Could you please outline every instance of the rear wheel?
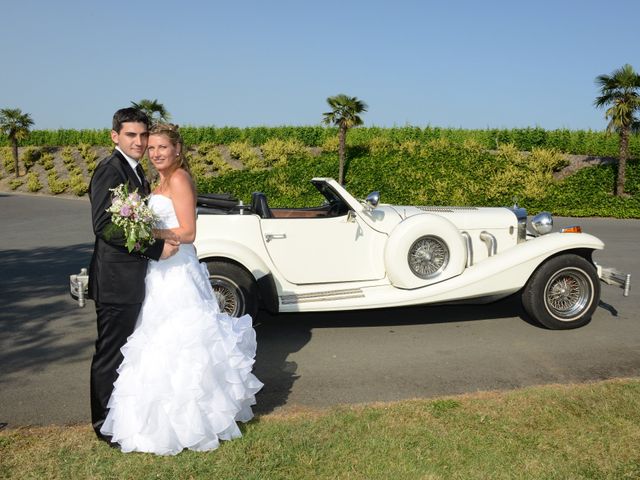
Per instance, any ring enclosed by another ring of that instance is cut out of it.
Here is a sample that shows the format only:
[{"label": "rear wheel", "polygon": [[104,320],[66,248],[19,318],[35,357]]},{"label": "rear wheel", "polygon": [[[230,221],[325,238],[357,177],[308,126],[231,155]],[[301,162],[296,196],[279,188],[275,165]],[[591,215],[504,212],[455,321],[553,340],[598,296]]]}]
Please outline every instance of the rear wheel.
[{"label": "rear wheel", "polygon": [[257,314],[259,305],[257,287],[255,280],[251,274],[238,265],[229,262],[216,260],[206,261],[209,274],[209,279],[221,311],[226,313],[234,317],[239,317],[245,314],[249,314],[255,321]]},{"label": "rear wheel", "polygon": [[543,325],[550,329],[569,329],[581,327],[589,322],[598,305],[600,297],[600,284],[595,267],[584,258],[574,254],[565,254],[550,259],[541,265],[533,274],[525,286],[522,297],[523,305],[528,314]]}]

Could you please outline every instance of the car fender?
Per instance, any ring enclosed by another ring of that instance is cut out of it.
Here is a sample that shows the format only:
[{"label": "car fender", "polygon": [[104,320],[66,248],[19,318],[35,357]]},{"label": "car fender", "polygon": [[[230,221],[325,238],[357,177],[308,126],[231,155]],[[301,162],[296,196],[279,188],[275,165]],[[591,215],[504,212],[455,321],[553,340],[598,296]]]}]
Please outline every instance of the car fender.
[{"label": "car fender", "polygon": [[208,239],[198,242],[197,249],[198,258],[202,261],[213,257],[220,258],[227,258],[239,264],[249,271],[254,277],[257,280],[273,272],[256,252],[244,245],[235,241],[223,239]]},{"label": "car fender", "polygon": [[531,276],[547,259],[565,253],[574,252],[581,253],[603,249],[604,243],[593,235],[581,233],[561,233],[557,232],[538,237],[518,244],[510,249],[481,261],[466,269],[464,274],[442,284],[437,288],[429,291],[427,297],[431,302],[448,301],[455,299],[461,300],[467,298],[492,296],[503,292],[512,293],[524,287]]},{"label": "car fender", "polygon": [[[398,224],[391,232],[385,246],[384,255],[384,262],[388,278],[393,286],[406,289],[418,288],[445,280],[458,275],[463,272],[466,264],[466,244],[457,227],[447,219],[437,215],[425,213],[409,217]],[[449,250],[449,258],[446,267],[439,273],[428,279],[421,278],[411,271],[408,261],[408,253],[414,242],[424,236],[434,236],[441,240]]]}]

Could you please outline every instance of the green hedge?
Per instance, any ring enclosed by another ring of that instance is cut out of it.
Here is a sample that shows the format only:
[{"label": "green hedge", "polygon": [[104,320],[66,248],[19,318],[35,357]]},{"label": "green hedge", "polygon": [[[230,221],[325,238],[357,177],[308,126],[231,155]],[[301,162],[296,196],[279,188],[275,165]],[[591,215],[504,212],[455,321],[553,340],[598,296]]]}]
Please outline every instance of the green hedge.
[{"label": "green hedge", "polygon": [[[348,138],[349,144],[355,146],[369,145],[373,139],[386,139],[396,143],[414,141],[424,144],[433,140],[444,139],[461,144],[472,140],[485,148],[495,149],[504,144],[514,144],[519,150],[528,151],[535,147],[546,148],[553,148],[566,153],[618,157],[618,137],[601,131],[581,130],[546,130],[539,128],[473,130],[431,127],[419,127],[407,126],[390,128],[374,127],[361,127],[350,130]],[[227,145],[233,142],[247,142],[253,146],[259,146],[271,139],[295,140],[312,147],[322,146],[325,141],[337,135],[337,129],[320,126],[240,127],[200,127],[186,126],[181,129],[187,145],[196,145],[204,143],[222,144]],[[81,143],[99,146],[111,146],[109,130],[81,130],[61,129],[59,130],[34,130],[21,145],[46,146],[76,146]],[[635,134],[630,138],[630,149],[632,157],[640,157],[640,135]],[[0,136],[0,146],[8,145],[7,139]]]},{"label": "green hedge", "polygon": [[[409,205],[463,205],[496,206],[512,205],[515,196],[519,203],[533,213],[545,210],[566,216],[610,216],[622,218],[640,218],[640,163],[636,160],[629,161],[626,190],[634,196],[622,199],[612,195],[615,178],[615,166],[588,167],[561,181],[553,180],[552,171],[537,166],[548,152],[543,151],[536,156],[523,156],[514,149],[504,148],[496,155],[477,148],[469,148],[453,144],[444,144],[439,148],[433,148],[414,156],[402,155],[372,156],[353,147],[346,168],[346,188],[358,198],[364,198],[370,191],[380,190],[382,202]],[[308,182],[314,176],[336,177],[338,161],[336,154],[324,154],[318,157],[292,159],[287,165],[267,171],[252,172],[244,170],[235,170],[224,175],[200,180],[197,185],[200,192],[217,193],[223,192],[232,193],[248,204],[252,192],[261,191],[266,194],[270,205],[276,207],[300,207],[318,205],[316,189]],[[530,188],[533,184],[540,188]]]}]

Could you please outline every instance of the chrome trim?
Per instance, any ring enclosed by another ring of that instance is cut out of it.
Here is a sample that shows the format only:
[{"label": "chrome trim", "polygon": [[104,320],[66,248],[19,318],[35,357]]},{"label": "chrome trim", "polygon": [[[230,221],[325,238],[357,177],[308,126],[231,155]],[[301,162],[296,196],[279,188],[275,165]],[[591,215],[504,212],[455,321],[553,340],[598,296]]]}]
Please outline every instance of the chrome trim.
[{"label": "chrome trim", "polygon": [[72,297],[78,301],[78,306],[83,308],[86,304],[85,300],[88,295],[88,268],[81,268],[80,273],[70,275],[70,293]]},{"label": "chrome trim", "polygon": [[526,241],[526,236],[527,210],[515,204],[513,207],[508,207],[509,210],[513,212],[517,219],[518,228],[517,229],[517,242],[520,243]]},{"label": "chrome trim", "polygon": [[300,294],[293,294],[280,296],[281,302],[283,305],[309,302],[328,301],[357,298],[362,298],[365,296],[362,289],[348,289],[329,291],[315,292]]},{"label": "chrome trim", "polygon": [[447,206],[447,207],[441,206],[443,207],[437,206],[417,206],[416,208],[427,212],[448,213],[452,213],[456,211],[476,211],[479,209],[476,207],[451,207]]},{"label": "chrome trim", "polygon": [[610,285],[617,285],[623,288],[623,296],[629,296],[630,291],[631,279],[631,274],[626,274],[615,269],[610,267],[605,267],[597,266],[599,272],[599,276],[602,281]]},{"label": "chrome trim", "polygon": [[497,254],[497,241],[494,235],[486,231],[482,231],[480,234],[480,238],[487,246],[489,258],[490,257]]},{"label": "chrome trim", "polygon": [[275,239],[286,239],[287,237],[285,233],[267,233],[269,234],[265,234],[265,241],[268,242]]},{"label": "chrome trim", "polygon": [[466,262],[466,266],[469,267],[473,265],[473,250],[472,241],[471,237],[469,233],[465,231],[464,230],[461,234],[465,240],[467,248]]}]

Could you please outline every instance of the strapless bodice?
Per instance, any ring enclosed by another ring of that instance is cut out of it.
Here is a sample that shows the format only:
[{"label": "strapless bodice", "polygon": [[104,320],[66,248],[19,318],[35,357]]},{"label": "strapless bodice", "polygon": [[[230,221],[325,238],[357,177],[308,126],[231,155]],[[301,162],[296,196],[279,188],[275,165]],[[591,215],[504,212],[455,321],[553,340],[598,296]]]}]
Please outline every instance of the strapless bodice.
[{"label": "strapless bodice", "polygon": [[157,228],[166,229],[175,228],[179,226],[176,214],[172,202],[170,198],[160,194],[152,194],[149,200],[149,206],[157,216],[158,218]]}]

